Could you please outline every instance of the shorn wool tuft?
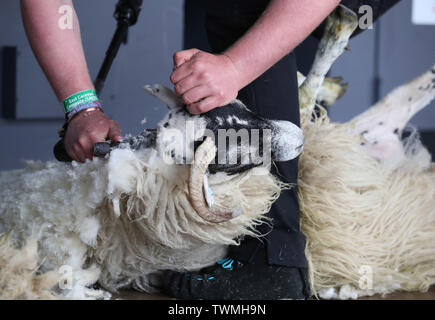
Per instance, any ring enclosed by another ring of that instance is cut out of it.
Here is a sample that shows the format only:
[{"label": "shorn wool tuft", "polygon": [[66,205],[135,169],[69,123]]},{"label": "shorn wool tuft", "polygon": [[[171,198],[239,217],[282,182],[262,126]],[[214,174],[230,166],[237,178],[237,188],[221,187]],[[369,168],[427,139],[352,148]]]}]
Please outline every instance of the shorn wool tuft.
[{"label": "shorn wool tuft", "polygon": [[11,239],[9,233],[5,233],[0,238],[0,300],[21,299],[42,299],[46,300],[59,299],[62,297],[57,295],[50,289],[60,281],[60,276],[57,272],[53,271],[42,274],[36,274],[38,267],[37,237],[32,237],[19,249],[17,249]]}]

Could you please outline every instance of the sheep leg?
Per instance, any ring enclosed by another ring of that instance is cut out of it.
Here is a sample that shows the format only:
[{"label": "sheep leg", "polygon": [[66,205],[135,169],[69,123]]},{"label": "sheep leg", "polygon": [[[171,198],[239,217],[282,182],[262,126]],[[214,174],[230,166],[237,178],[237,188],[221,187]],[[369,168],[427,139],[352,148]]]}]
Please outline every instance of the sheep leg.
[{"label": "sheep leg", "polygon": [[155,97],[163,102],[167,105],[169,109],[175,109],[180,108],[184,106],[184,104],[181,100],[175,93],[174,91],[162,85],[158,84],[154,84],[152,85],[148,85],[144,86],[144,91]]},{"label": "sheep leg", "polygon": [[358,23],[357,15],[352,11],[340,5],[334,11],[327,19],[326,27],[322,38],[312,67],[307,77],[299,89],[299,101],[301,110],[307,110],[309,111],[313,109],[324,81],[327,73],[336,59],[343,53],[348,44],[350,37],[356,28]]},{"label": "sheep leg", "polygon": [[[342,83],[343,79],[342,77],[326,77],[320,89],[317,97],[316,102],[325,106],[328,107],[332,105],[343,96],[346,92],[348,87],[348,83]],[[298,86],[300,87],[306,78],[301,72],[297,72]]]},{"label": "sheep leg", "polygon": [[435,64],[430,70],[408,83],[397,88],[390,93],[383,99],[367,110],[350,121],[354,126],[354,134],[362,136],[365,140],[364,144],[370,155],[380,160],[384,160],[393,156],[397,157],[398,152],[404,153],[401,141],[401,133],[405,126],[416,113],[428,105],[435,97]]},{"label": "sheep leg", "polygon": [[383,99],[363,113],[351,120],[355,125],[355,133],[361,134],[365,131],[369,130],[378,125],[390,128],[392,132],[400,132],[414,115],[428,105],[435,97],[435,65],[423,74],[410,82],[397,88],[390,93]]}]

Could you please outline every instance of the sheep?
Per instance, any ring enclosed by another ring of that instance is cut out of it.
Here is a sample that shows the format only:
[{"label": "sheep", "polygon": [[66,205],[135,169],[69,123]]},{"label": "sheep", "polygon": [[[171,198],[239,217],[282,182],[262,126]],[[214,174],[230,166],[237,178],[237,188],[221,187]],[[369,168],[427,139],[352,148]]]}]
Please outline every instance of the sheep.
[{"label": "sheep", "polygon": [[[246,235],[260,236],[255,229],[256,225],[268,222],[264,216],[283,188],[290,188],[269,173],[270,161],[284,161],[298,156],[302,150],[303,138],[301,129],[289,122],[263,119],[253,114],[240,101],[236,100],[223,109],[240,126],[261,129],[265,134],[259,144],[242,145],[238,148],[223,147],[224,163],[218,158],[217,143],[210,136],[220,126],[206,116],[192,116],[174,103],[168,102],[170,109],[153,134],[145,132],[137,137],[128,137],[104,159],[97,158],[84,164],[51,162],[28,162],[25,169],[0,173],[0,233],[14,231],[0,250],[0,256],[10,251],[14,244],[22,246],[30,236],[38,238],[38,253],[32,252],[32,256],[41,258],[33,264],[39,266],[35,272],[49,275],[60,269],[67,273],[59,276],[59,284],[52,292],[53,296],[78,299],[87,298],[109,298],[109,292],[132,287],[144,291],[153,291],[162,269],[191,270],[207,266],[222,258],[226,252],[226,246],[239,244],[239,237]],[[5,277],[0,285],[3,289],[2,296],[9,297],[14,295],[7,289],[26,285],[19,282],[14,285]],[[172,140],[174,131],[180,132],[183,139],[174,144]],[[269,147],[270,158],[259,156],[260,146],[266,155]],[[190,123],[194,129],[192,135],[184,130]],[[97,282],[106,290],[98,290],[91,287]],[[160,86],[150,86],[154,89],[162,88],[161,94],[170,91]],[[236,163],[226,161],[231,155],[235,155]],[[29,293],[24,295],[30,297],[38,295]],[[3,269],[5,275],[12,270]]]},{"label": "sheep", "polygon": [[421,143],[415,130],[407,139],[402,140],[400,134],[414,114],[435,98],[435,64],[431,69],[407,84],[396,89],[375,105],[347,123],[331,123],[324,111],[313,122],[307,112],[302,120],[302,126],[306,139],[305,148],[300,159],[298,194],[301,207],[301,228],[307,239],[306,253],[309,261],[312,288],[320,297],[346,299],[379,293],[386,294],[397,290],[426,291],[435,281],[435,166],[431,161],[431,156]]},{"label": "sheep", "polygon": [[[12,242],[21,245],[30,237],[39,234],[38,255],[42,260],[39,272],[54,271],[65,265],[72,269],[72,287],[64,292],[66,297],[75,298],[106,297],[104,292],[88,288],[98,281],[107,289],[113,291],[133,285],[147,291],[150,287],[145,278],[149,273],[174,267],[180,270],[195,269],[209,264],[225,255],[225,246],[238,243],[237,236],[256,234],[252,227],[263,221],[262,215],[268,211],[270,206],[285,186],[269,174],[267,168],[261,167],[254,168],[238,175],[211,175],[207,183],[213,191],[215,204],[226,207],[238,207],[243,214],[231,220],[217,224],[202,219],[195,210],[189,196],[188,186],[189,174],[188,166],[177,166],[165,165],[152,149],[133,151],[129,149],[120,149],[112,152],[108,160],[97,159],[81,165],[77,164],[27,162],[27,168],[0,173],[0,233],[13,230]],[[1,248],[0,257],[4,254]]]},{"label": "sheep", "polygon": [[343,8],[328,19],[325,35],[321,42],[313,67],[301,87],[301,126],[305,135],[305,147],[299,162],[298,196],[301,209],[301,229],[307,239],[306,254],[309,266],[309,275],[312,292],[320,298],[356,299],[361,296],[390,293],[397,290],[426,291],[435,281],[435,166],[431,161],[431,156],[421,143],[415,129],[409,138],[402,139],[401,135],[412,116],[431,102],[435,97],[435,66],[411,82],[396,89],[375,105],[347,123],[331,123],[322,107],[318,116],[313,113],[316,99],[322,90],[320,85],[334,60],[341,54],[354,27],[356,19],[353,14],[347,14]]}]

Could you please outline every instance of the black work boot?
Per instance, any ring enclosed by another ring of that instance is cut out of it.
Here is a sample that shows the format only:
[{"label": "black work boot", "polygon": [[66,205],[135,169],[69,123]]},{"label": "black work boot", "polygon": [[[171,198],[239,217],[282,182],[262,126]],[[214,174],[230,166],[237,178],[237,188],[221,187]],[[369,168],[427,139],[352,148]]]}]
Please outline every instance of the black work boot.
[{"label": "black work boot", "polygon": [[166,271],[164,275],[163,286],[163,292],[175,298],[186,299],[229,300],[236,300],[259,299],[263,300],[282,299],[308,299],[310,296],[310,290],[307,278],[307,269],[289,267],[274,265],[268,265],[265,261],[266,259],[260,254],[254,261],[247,263],[238,260],[234,257],[229,257],[218,261],[215,265],[203,269],[197,272],[182,273],[173,271]]}]

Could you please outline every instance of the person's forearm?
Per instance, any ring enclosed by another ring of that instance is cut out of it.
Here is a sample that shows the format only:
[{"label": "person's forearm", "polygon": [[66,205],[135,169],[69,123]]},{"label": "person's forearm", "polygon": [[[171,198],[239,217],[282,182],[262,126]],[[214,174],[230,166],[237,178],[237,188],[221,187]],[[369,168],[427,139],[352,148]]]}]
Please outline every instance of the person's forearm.
[{"label": "person's forearm", "polygon": [[69,96],[80,91],[94,88],[89,75],[82,46],[78,19],[73,9],[72,29],[61,29],[58,24],[61,16],[58,9],[63,5],[68,5],[73,8],[72,0],[21,0],[21,8],[23,21],[28,38],[36,57],[55,92],[59,100],[62,101]]},{"label": "person's forearm", "polygon": [[328,15],[340,2],[340,0],[323,0],[319,1],[307,0],[272,0],[262,15],[250,30],[223,54],[230,58],[238,71],[241,78],[241,87],[245,86],[254,80],[258,77],[291,51],[311,33]]},{"label": "person's forearm", "polygon": [[[37,59],[60,101],[74,94],[85,90],[94,89],[87,67],[82,45],[78,19],[72,4],[72,0],[21,0],[21,8],[24,25],[31,45]],[[70,118],[64,139],[65,147],[69,156],[76,161],[83,162],[87,159],[92,159],[92,145],[97,142],[104,142],[107,138],[113,141],[118,141],[122,139],[119,125],[101,112],[101,107],[93,110],[83,109]],[[65,29],[58,24],[63,15],[67,13],[58,10],[65,4],[72,10],[72,28],[68,28],[68,22]]]},{"label": "person's forearm", "polygon": [[224,106],[237,97],[238,91],[246,86],[257,78],[290,52],[314,30],[340,2],[340,0],[271,0],[265,11],[253,26],[234,44],[222,54],[214,55],[194,48],[174,53],[174,70],[169,78],[174,85],[175,91],[187,106],[190,113],[199,114],[220,106]]}]

